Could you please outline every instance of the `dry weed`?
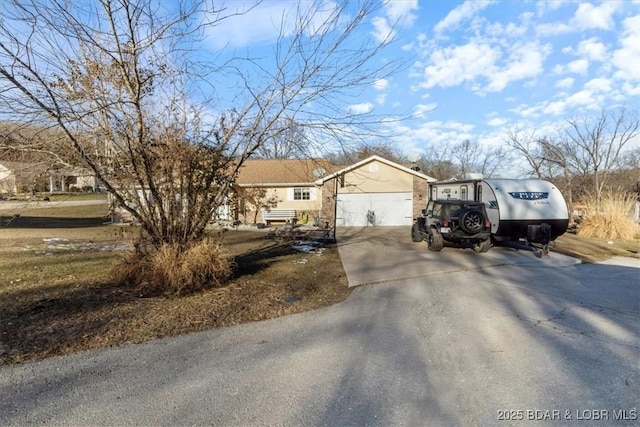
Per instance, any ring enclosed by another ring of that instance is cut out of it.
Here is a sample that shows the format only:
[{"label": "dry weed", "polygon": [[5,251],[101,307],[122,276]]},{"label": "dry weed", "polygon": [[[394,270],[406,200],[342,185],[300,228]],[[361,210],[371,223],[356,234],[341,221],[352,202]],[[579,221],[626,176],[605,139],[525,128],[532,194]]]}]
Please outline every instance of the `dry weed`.
[{"label": "dry weed", "polygon": [[632,240],[640,233],[639,225],[635,223],[632,217],[634,211],[636,200],[635,196],[628,192],[620,190],[616,191],[611,190],[603,193],[599,204],[594,196],[588,196],[584,203],[587,207],[586,213],[580,225],[578,235],[585,237],[589,237],[603,239],[609,239]]},{"label": "dry weed", "polygon": [[119,283],[125,283],[137,286],[146,293],[157,294],[176,294],[181,295],[210,287],[221,286],[232,276],[232,266],[228,255],[220,244],[211,239],[207,238],[184,249],[177,245],[165,244],[155,252],[145,256],[134,252],[127,253],[115,266],[113,270],[114,280]]}]

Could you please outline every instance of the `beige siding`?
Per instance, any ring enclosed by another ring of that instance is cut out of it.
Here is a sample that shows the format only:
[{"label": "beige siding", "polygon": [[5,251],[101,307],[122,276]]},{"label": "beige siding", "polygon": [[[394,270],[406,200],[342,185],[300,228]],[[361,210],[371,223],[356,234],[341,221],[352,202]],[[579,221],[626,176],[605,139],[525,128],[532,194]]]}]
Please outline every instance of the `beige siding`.
[{"label": "beige siding", "polygon": [[344,187],[339,178],[338,193],[378,193],[401,192],[413,192],[413,178],[411,175],[386,164],[377,161],[373,161],[363,165],[345,174],[344,181]]},{"label": "beige siding", "polygon": [[[276,206],[271,208],[275,210],[296,210],[299,217],[302,212],[308,213],[310,222],[319,215],[322,208],[322,187],[310,187],[315,200],[293,200],[292,191],[293,188],[272,187],[267,189],[267,198],[276,197],[278,201]],[[255,210],[251,209],[246,209],[246,217],[244,212],[238,212],[238,220],[249,223],[253,222]],[[257,222],[264,222],[261,213],[258,213]]]}]

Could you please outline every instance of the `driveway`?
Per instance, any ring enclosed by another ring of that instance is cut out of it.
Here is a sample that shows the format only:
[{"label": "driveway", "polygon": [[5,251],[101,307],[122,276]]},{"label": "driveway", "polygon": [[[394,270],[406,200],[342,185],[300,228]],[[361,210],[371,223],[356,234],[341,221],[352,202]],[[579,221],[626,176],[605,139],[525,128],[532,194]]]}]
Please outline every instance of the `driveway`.
[{"label": "driveway", "polygon": [[[0,425],[48,424],[81,425],[188,425],[359,425],[500,426],[528,422],[533,425],[637,425],[640,382],[640,266],[638,260],[614,259],[605,264],[556,265],[538,260],[477,267],[477,259],[483,255],[447,249],[437,256],[450,257],[458,264],[475,266],[446,274],[407,273],[407,278],[356,287],[346,302],[324,309],[281,318],[133,345],[0,368]],[[390,264],[380,253],[391,253],[390,233],[360,241],[364,246],[377,240],[369,266],[384,276]],[[419,258],[427,252],[410,248],[406,251]],[[428,271],[434,259],[430,253],[423,260]]]},{"label": "driveway", "polygon": [[549,258],[539,258],[531,251],[496,246],[486,253],[479,254],[470,249],[445,248],[440,252],[428,252],[426,242],[412,242],[410,236],[410,227],[406,227],[378,227],[342,228],[336,229],[340,255],[351,287],[366,284],[382,283],[405,279],[420,278],[454,272],[467,271],[507,265],[526,265],[555,267],[574,265],[581,261],[560,254],[552,253]]}]

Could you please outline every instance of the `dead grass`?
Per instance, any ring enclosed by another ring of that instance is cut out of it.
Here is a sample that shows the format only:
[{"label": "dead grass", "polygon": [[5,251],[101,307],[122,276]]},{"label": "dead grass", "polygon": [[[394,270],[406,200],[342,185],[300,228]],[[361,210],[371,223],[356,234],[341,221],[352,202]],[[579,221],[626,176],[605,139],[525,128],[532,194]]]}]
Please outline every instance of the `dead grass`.
[{"label": "dead grass", "polygon": [[121,257],[122,253],[95,249],[68,249],[60,251],[49,249],[42,239],[62,236],[79,245],[88,242],[110,245],[121,240],[112,226],[82,229],[37,229],[3,230],[0,241],[0,364],[8,364],[98,348],[141,342],[152,339],[276,317],[331,305],[344,300],[350,292],[336,246],[328,246],[322,255],[296,253],[288,242],[265,239],[262,232],[231,231],[223,236],[225,246],[237,266],[229,283],[223,287],[215,287],[181,296],[161,296],[149,297],[134,287],[114,285],[109,277],[111,265]]},{"label": "dead grass", "polygon": [[636,199],[635,195],[624,191],[614,191],[610,190],[603,193],[599,204],[594,197],[588,197],[584,202],[587,207],[585,215],[579,226],[578,233],[581,237],[591,238],[625,240],[631,240],[638,237],[640,232],[638,225],[634,223],[632,216],[635,205]]},{"label": "dead grass", "polygon": [[165,244],[154,253],[146,257],[134,251],[129,251],[112,267],[112,276],[116,284],[134,286],[146,295],[174,294],[181,295],[213,287],[219,287],[225,284],[232,274],[232,261],[221,243],[211,238],[207,238],[185,249],[175,244]]},{"label": "dead grass", "polygon": [[581,259],[584,262],[596,262],[605,260],[615,256],[640,257],[638,254],[640,250],[640,239],[626,240],[607,240],[577,236],[575,234],[567,233],[556,239],[553,251]]}]

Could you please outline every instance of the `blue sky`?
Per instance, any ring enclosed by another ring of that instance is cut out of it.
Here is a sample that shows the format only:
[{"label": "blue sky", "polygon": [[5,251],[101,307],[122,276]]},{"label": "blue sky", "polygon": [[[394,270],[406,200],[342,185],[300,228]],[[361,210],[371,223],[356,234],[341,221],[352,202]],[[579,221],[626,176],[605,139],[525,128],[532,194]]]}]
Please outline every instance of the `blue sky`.
[{"label": "blue sky", "polygon": [[[388,35],[394,21],[396,41],[380,60],[391,61],[410,58],[408,67],[387,79],[379,80],[346,106],[353,111],[370,112],[380,115],[409,111],[416,115],[412,120],[386,125],[389,137],[406,155],[417,155],[432,146],[469,139],[480,144],[501,144],[507,129],[516,125],[522,129],[535,129],[538,135],[552,134],[567,118],[597,116],[602,109],[623,105],[637,112],[640,104],[640,1],[577,2],[573,1],[456,1],[392,0],[385,2],[362,30],[362,37],[383,38]],[[273,48],[277,35],[275,23],[294,2],[267,0],[249,13],[222,23],[211,35],[218,47],[244,49],[248,52]],[[241,2],[228,2],[237,8]]]}]

